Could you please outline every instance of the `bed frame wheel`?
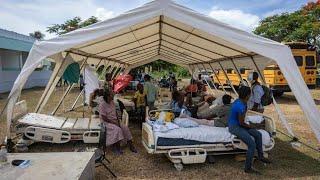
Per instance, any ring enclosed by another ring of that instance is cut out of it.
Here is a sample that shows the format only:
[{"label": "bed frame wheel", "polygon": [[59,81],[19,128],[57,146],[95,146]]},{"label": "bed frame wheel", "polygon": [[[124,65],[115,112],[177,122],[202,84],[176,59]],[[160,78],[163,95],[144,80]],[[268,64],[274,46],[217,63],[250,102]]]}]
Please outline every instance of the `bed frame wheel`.
[{"label": "bed frame wheel", "polygon": [[182,171],[183,167],[183,164],[181,163],[174,163],[174,167],[177,169],[175,170]]}]

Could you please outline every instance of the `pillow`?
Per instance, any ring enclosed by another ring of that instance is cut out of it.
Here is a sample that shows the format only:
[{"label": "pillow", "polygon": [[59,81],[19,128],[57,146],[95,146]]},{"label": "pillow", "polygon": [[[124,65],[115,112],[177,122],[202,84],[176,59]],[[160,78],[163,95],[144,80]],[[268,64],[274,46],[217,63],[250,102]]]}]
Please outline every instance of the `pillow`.
[{"label": "pillow", "polygon": [[187,118],[175,118],[174,121],[174,123],[178,125],[180,127],[186,128],[197,127],[200,125],[196,122]]},{"label": "pillow", "polygon": [[164,122],[172,122],[174,118],[174,113],[170,112],[166,112],[162,111],[163,112],[156,112],[155,116],[157,120],[158,119],[164,120]]}]

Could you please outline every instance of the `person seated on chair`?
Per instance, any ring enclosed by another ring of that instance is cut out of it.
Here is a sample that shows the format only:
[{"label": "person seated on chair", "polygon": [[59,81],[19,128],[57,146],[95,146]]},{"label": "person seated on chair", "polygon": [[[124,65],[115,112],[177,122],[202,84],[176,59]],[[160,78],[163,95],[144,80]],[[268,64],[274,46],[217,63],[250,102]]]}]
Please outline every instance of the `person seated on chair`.
[{"label": "person seated on chair", "polygon": [[192,97],[196,97],[197,96],[198,88],[198,87],[195,80],[193,78],[190,80],[190,84],[185,88],[186,93],[190,93]]},{"label": "person seated on chair", "polygon": [[146,93],[144,92],[144,88],[142,84],[139,83],[137,86],[137,90],[133,98],[133,101],[135,105],[135,109],[137,113],[137,114],[142,122],[145,118],[143,117],[145,116],[146,102]]},{"label": "person seated on chair", "polygon": [[126,141],[131,151],[136,153],[137,151],[133,144],[132,139],[132,135],[128,127],[120,124],[120,123],[117,117],[116,111],[116,107],[113,99],[115,94],[111,91],[113,90],[105,89],[103,99],[99,105],[99,114],[101,121],[105,124],[106,128],[106,144],[107,146],[112,145],[113,147],[113,151],[117,154],[121,154],[123,153],[120,147],[120,142],[122,141]]},{"label": "person seated on chair", "polygon": [[228,120],[229,132],[234,135],[241,140],[246,144],[248,148],[246,156],[245,166],[244,170],[246,173],[250,173],[261,174],[251,166],[252,165],[255,149],[257,149],[258,159],[264,163],[272,163],[268,159],[264,158],[263,154],[262,143],[262,136],[260,132],[256,129],[249,125],[244,122],[247,109],[247,103],[251,93],[251,89],[245,86],[241,86],[239,90],[239,98],[233,102]]},{"label": "person seated on chair", "polygon": [[89,102],[89,106],[91,107],[93,114],[98,115],[99,115],[99,104],[102,100],[103,96],[103,89],[95,89],[90,95]]}]

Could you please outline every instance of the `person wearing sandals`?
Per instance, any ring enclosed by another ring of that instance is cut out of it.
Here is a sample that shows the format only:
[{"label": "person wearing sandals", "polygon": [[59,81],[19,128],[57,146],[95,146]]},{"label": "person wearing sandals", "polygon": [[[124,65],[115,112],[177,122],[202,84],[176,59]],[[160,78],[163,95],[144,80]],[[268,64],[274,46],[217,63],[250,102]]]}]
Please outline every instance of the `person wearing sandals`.
[{"label": "person wearing sandals", "polygon": [[135,153],[137,153],[137,151],[133,144],[132,139],[132,135],[128,127],[124,125],[121,125],[117,117],[116,111],[116,107],[113,100],[114,96],[113,92],[109,89],[105,89],[103,99],[100,103],[99,106],[99,116],[102,122],[105,124],[106,128],[106,146],[110,146],[111,144],[113,152],[117,154],[121,154],[123,153],[120,146],[121,141],[122,141],[126,142],[129,146],[130,150]]},{"label": "person wearing sandals", "polygon": [[260,175],[261,173],[253,168],[252,165],[255,149],[257,149],[258,155],[258,160],[264,163],[271,163],[269,159],[264,158],[263,154],[262,143],[262,136],[260,132],[256,129],[245,123],[244,121],[247,110],[247,103],[251,93],[251,89],[246,86],[242,86],[239,90],[238,95],[239,93],[239,98],[233,102],[228,120],[228,125],[230,133],[236,136],[244,142],[248,147],[246,156],[245,167],[244,171],[247,173],[252,173]]}]

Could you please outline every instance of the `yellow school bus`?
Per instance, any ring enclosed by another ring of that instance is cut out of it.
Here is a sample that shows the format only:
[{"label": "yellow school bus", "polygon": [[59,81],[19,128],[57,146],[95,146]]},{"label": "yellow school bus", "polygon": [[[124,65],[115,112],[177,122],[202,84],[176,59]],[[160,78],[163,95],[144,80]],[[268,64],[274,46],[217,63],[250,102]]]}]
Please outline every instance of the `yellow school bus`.
[{"label": "yellow school bus", "polygon": [[[298,65],[300,72],[304,79],[309,89],[314,89],[316,86],[316,80],[317,60],[316,49],[308,44],[301,42],[292,42],[290,43],[285,43],[291,48],[296,64]],[[266,82],[273,91],[275,96],[281,96],[285,92],[289,92],[291,91],[289,87],[285,78],[277,65],[271,65],[266,67],[263,72]],[[234,86],[237,87],[241,84],[240,79],[236,71],[232,69],[225,69],[229,79]],[[248,78],[249,74],[253,72],[253,70],[244,68],[239,68],[240,73],[242,78],[244,82],[248,82],[247,78]],[[222,71],[217,71],[218,77],[221,83],[227,85],[227,80]],[[214,82],[218,82],[214,75],[212,75]]]}]

